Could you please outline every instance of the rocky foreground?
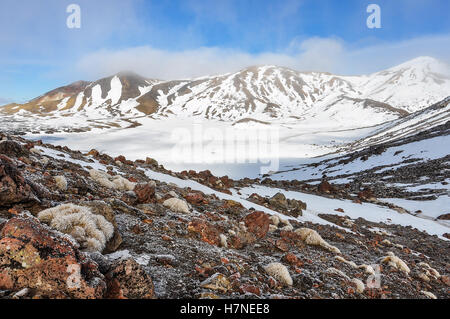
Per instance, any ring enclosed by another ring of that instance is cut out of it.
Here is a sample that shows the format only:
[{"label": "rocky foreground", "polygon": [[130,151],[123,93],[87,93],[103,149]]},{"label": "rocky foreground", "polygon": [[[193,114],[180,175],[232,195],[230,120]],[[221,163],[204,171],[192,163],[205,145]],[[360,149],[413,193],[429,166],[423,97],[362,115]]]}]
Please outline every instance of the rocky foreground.
[{"label": "rocky foreground", "polygon": [[[372,223],[363,219],[351,220],[343,212],[339,215],[319,215],[331,225],[314,224],[297,220],[309,203],[286,199],[280,193],[269,199],[254,193],[249,199],[256,204],[268,207],[279,214],[272,215],[253,209],[247,209],[238,201],[226,200],[191,189],[148,177],[148,172],[170,173],[152,159],[129,161],[123,156],[114,158],[93,150],[87,154],[68,149],[0,134],[0,298],[433,298],[449,298],[450,242],[409,227]],[[185,180],[195,179],[212,188],[227,193],[236,183],[228,179],[190,171],[174,174]]]}]

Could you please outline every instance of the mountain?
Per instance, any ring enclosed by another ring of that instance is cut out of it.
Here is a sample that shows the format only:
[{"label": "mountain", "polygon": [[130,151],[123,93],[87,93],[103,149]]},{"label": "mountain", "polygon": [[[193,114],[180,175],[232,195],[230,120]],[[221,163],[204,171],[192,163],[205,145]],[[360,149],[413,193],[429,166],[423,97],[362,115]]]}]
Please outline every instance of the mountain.
[{"label": "mountain", "polygon": [[80,81],[51,91],[24,104],[10,104],[2,107],[1,113],[21,119],[31,116],[48,117],[62,117],[75,116],[91,119],[103,118],[118,119],[148,116],[153,118],[178,117],[195,117],[234,122],[249,119],[272,122],[329,121],[347,126],[349,122],[356,122],[363,126],[373,125],[400,118],[445,98],[450,90],[450,73],[448,66],[433,58],[421,57],[384,71],[362,76],[341,76],[319,72],[300,72],[281,67],[271,66],[250,67],[235,73],[205,77],[189,80],[164,81],[146,78],[130,72],[124,72],[93,82]]},{"label": "mountain", "polygon": [[374,100],[386,103],[409,112],[414,112],[419,110],[441,100],[447,96],[450,89],[450,71],[449,66],[442,62],[430,57],[420,57],[384,71],[378,72],[368,76],[362,76],[359,85],[362,95]]},{"label": "mountain", "polygon": [[[388,198],[386,202],[401,204],[405,207],[414,207],[415,211],[422,211],[422,216],[435,218],[446,212],[449,202],[449,186],[450,157],[448,148],[444,146],[450,144],[450,96],[442,101],[431,106],[401,119],[381,125],[369,135],[359,140],[349,143],[340,149],[339,154],[331,154],[313,159],[307,163],[284,168],[270,176],[271,180],[279,181],[294,180],[309,183],[319,183],[325,179],[331,183],[340,184],[348,192],[356,193],[365,187],[370,187],[372,193],[378,198]],[[336,184],[335,189],[340,189]]]}]

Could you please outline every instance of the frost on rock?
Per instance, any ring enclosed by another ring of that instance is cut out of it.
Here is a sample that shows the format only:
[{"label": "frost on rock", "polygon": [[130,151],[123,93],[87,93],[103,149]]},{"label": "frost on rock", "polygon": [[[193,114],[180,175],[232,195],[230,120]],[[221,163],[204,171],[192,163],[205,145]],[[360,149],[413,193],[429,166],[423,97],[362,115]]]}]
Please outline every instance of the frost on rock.
[{"label": "frost on rock", "polygon": [[300,228],[294,231],[297,233],[305,243],[309,245],[320,246],[334,253],[341,254],[340,250],[336,247],[331,245],[327,242],[314,230],[307,228]]},{"label": "frost on rock", "polygon": [[38,215],[38,219],[42,222],[49,224],[49,226],[63,233],[71,235],[80,245],[83,250],[90,251],[102,251],[105,247],[107,241],[111,239],[114,232],[114,228],[112,224],[106,220],[103,216],[94,214],[86,207],[79,206],[72,204],[64,204],[41,211]]},{"label": "frost on rock", "polygon": [[394,267],[394,268],[402,271],[408,273],[410,272],[410,269],[405,262],[398,257],[392,252],[388,252],[388,255],[382,258],[382,263],[387,264],[390,266]]},{"label": "frost on rock", "polygon": [[291,286],[292,286],[293,282],[293,281],[286,266],[280,263],[276,262],[268,264],[264,268],[264,269],[269,275],[273,277],[280,282],[286,285]]},{"label": "frost on rock", "polygon": [[188,214],[190,212],[188,204],[183,200],[176,198],[172,198],[165,200],[163,203],[164,206],[175,212],[184,213]]},{"label": "frost on rock", "polygon": [[91,178],[103,186],[112,189],[116,189],[121,190],[130,191],[134,190],[135,186],[135,183],[133,183],[119,175],[115,176],[110,176],[109,174],[99,171],[95,169],[92,169],[88,171],[91,177]]}]

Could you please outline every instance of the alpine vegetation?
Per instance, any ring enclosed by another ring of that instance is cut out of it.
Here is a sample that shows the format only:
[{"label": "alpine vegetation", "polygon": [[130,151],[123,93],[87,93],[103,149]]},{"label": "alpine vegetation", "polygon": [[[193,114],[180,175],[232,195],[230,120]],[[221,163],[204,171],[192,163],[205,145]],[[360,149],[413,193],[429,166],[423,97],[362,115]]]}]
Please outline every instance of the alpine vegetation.
[{"label": "alpine vegetation", "polygon": [[390,266],[392,266],[394,268],[402,271],[408,273],[410,272],[410,269],[405,262],[398,257],[392,252],[388,252],[387,256],[383,257],[382,259],[382,263],[387,264]]},{"label": "alpine vegetation", "polygon": [[115,176],[111,176],[108,174],[94,169],[90,169],[92,170],[89,170],[90,177],[103,186],[108,188],[122,190],[130,191],[134,190],[135,186],[135,183],[133,183],[119,175]]},{"label": "alpine vegetation", "polygon": [[324,240],[316,231],[308,228],[300,228],[295,231],[307,245],[320,246],[334,253],[341,254],[340,250],[336,247],[331,245]]},{"label": "alpine vegetation", "polygon": [[54,178],[58,189],[63,190],[61,191],[67,190],[68,185],[67,180],[64,176],[55,176]]},{"label": "alpine vegetation", "polygon": [[68,203],[41,211],[38,215],[38,219],[42,222],[49,224],[49,226],[63,233],[71,235],[80,245],[82,249],[92,252],[97,251],[102,252],[108,240],[112,238],[114,232],[114,228],[112,224],[106,220],[103,216],[92,213],[89,208]]},{"label": "alpine vegetation", "polygon": [[163,202],[163,205],[171,210],[175,212],[184,213],[189,213],[189,207],[187,203],[183,200],[174,197],[169,199],[168,199]]},{"label": "alpine vegetation", "polygon": [[264,269],[269,275],[273,277],[281,283],[288,286],[292,286],[293,282],[293,281],[286,266],[278,262],[274,262],[269,264],[264,267]]}]

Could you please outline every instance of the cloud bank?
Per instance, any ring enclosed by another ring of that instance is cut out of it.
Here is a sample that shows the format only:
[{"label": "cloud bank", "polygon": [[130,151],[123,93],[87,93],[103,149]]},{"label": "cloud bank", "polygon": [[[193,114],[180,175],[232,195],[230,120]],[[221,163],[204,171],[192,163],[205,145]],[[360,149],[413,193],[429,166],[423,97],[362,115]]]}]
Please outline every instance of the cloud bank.
[{"label": "cloud bank", "polygon": [[285,50],[276,52],[265,52],[254,54],[233,49],[227,49],[215,47],[205,47],[180,51],[172,51],[143,46],[128,48],[121,50],[99,50],[86,55],[79,59],[75,66],[75,71],[90,78],[97,78],[110,75],[125,70],[133,71],[151,78],[164,79],[180,79],[232,72],[254,65],[263,65],[267,64],[287,67],[301,71],[320,71],[346,75],[367,74],[388,68],[419,56],[432,56],[448,63],[450,62],[450,35],[443,35],[417,38],[405,41],[381,43],[354,48],[338,38],[310,38],[302,41],[294,40]]},{"label": "cloud bank", "polygon": [[6,104],[13,102],[9,99],[0,97],[0,106]]}]

